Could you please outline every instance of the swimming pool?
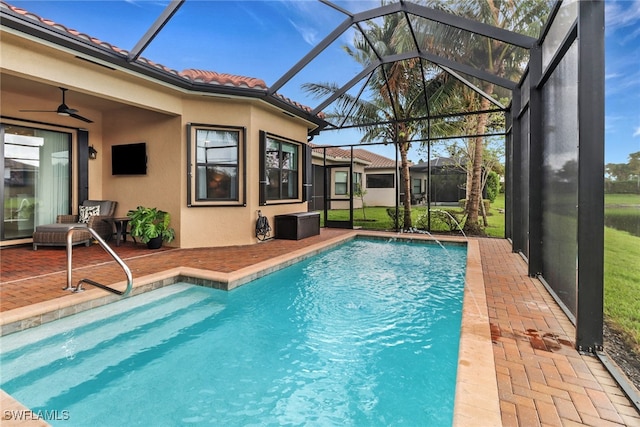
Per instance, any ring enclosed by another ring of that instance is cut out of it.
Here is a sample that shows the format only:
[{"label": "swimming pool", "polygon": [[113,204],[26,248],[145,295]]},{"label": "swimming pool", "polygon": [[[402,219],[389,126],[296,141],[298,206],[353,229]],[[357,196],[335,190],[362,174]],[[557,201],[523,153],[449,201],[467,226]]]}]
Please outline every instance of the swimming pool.
[{"label": "swimming pool", "polygon": [[451,425],[455,384],[466,249],[460,246],[439,247],[431,244],[356,240],[269,275],[230,292],[178,284],[3,338],[2,375],[3,388],[34,411],[67,411],[69,419],[60,421],[58,425],[185,425],[190,424],[237,425],[328,424],[351,425]]}]

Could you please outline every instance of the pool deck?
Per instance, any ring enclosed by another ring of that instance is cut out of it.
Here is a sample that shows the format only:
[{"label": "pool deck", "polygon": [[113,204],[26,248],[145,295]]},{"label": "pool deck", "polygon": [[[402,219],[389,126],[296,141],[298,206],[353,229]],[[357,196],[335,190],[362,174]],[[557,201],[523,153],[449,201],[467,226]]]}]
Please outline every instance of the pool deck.
[{"label": "pool deck", "polygon": [[[527,276],[526,264],[520,256],[511,252],[510,242],[502,239],[470,239],[454,422],[455,426],[640,426],[640,415],[597,358],[577,352],[573,347],[575,328],[538,280]],[[215,248],[149,250],[143,245],[126,242],[113,250],[131,267],[136,293],[173,283],[177,277],[191,277],[197,283],[232,288],[260,275],[291,263],[364,232],[323,228],[320,235],[298,241],[272,240],[253,245]],[[0,324],[5,334],[112,301],[117,297],[89,286],[84,293],[72,294],[61,289],[67,285],[65,248],[40,247],[36,252],[30,246],[0,249]],[[124,273],[98,245],[74,248],[72,284],[85,277],[121,289],[125,288]],[[3,426],[46,425],[41,421],[24,422],[11,419],[7,410],[22,408],[5,393],[0,393]],[[426,238],[425,236],[388,233],[386,237]]]}]

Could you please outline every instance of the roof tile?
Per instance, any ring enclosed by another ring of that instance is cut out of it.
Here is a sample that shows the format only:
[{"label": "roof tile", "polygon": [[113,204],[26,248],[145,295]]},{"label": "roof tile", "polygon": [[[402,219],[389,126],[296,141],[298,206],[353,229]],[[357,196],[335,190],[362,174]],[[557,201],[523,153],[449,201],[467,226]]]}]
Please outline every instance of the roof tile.
[{"label": "roof tile", "polygon": [[[396,161],[375,153],[362,149],[354,149],[354,155],[368,161],[372,164],[368,168],[396,168]],[[399,166],[400,162],[397,163]]]},{"label": "roof tile", "polygon": [[241,76],[230,74],[204,70],[194,69],[185,69],[178,74],[194,82],[217,84],[226,86],[245,87],[267,90],[267,84],[262,80],[257,78]]},{"label": "roof tile", "polygon": [[[354,158],[360,159],[360,160],[369,164],[364,169],[391,168],[395,168],[395,161],[383,156],[364,149],[354,148],[353,153]],[[309,144],[314,152],[322,154],[326,150],[328,156],[337,159],[344,159],[348,161],[351,157],[351,151],[339,147],[326,145],[319,145],[310,143]]]},{"label": "roof tile", "polygon": [[349,151],[343,149],[338,147],[331,146],[327,146],[313,145],[313,151],[322,155],[326,152],[327,156],[336,159],[342,159],[349,160],[351,156]]}]

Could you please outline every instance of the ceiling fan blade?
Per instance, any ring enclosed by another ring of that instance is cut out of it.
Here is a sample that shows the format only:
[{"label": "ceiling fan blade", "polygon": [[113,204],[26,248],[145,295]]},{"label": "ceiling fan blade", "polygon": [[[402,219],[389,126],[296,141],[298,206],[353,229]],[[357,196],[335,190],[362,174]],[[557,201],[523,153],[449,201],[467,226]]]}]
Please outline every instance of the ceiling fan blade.
[{"label": "ceiling fan blade", "polygon": [[58,106],[56,110],[18,110],[21,112],[49,112],[56,113],[63,116],[68,116],[89,123],[93,123],[93,121],[77,114],[79,110],[70,108],[66,105],[65,98],[66,88],[60,87],[62,94],[62,103]]},{"label": "ceiling fan blade", "polygon": [[[82,121],[89,123],[93,123],[93,121],[89,119],[74,113],[70,113],[69,116]],[[74,109],[73,111],[75,111]]]}]

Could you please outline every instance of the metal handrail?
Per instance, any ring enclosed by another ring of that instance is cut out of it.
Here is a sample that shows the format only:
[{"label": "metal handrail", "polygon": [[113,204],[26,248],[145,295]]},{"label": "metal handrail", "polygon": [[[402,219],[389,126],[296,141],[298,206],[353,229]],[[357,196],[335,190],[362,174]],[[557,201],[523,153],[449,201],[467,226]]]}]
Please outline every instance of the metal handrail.
[{"label": "metal handrail", "polygon": [[[133,282],[131,270],[129,268],[124,262],[107,244],[96,231],[90,228],[81,226],[76,226],[69,228],[66,238],[67,262],[67,287],[62,290],[71,290],[74,292],[79,292],[83,291],[82,287],[82,283],[86,283],[124,297],[128,295],[132,288]],[[81,279],[75,288],[71,285],[72,277],[72,254],[73,240],[72,242],[73,231],[81,230],[88,231],[97,241],[102,247],[120,266],[125,272],[127,279],[127,286],[125,290],[121,291],[88,279]]]}]

